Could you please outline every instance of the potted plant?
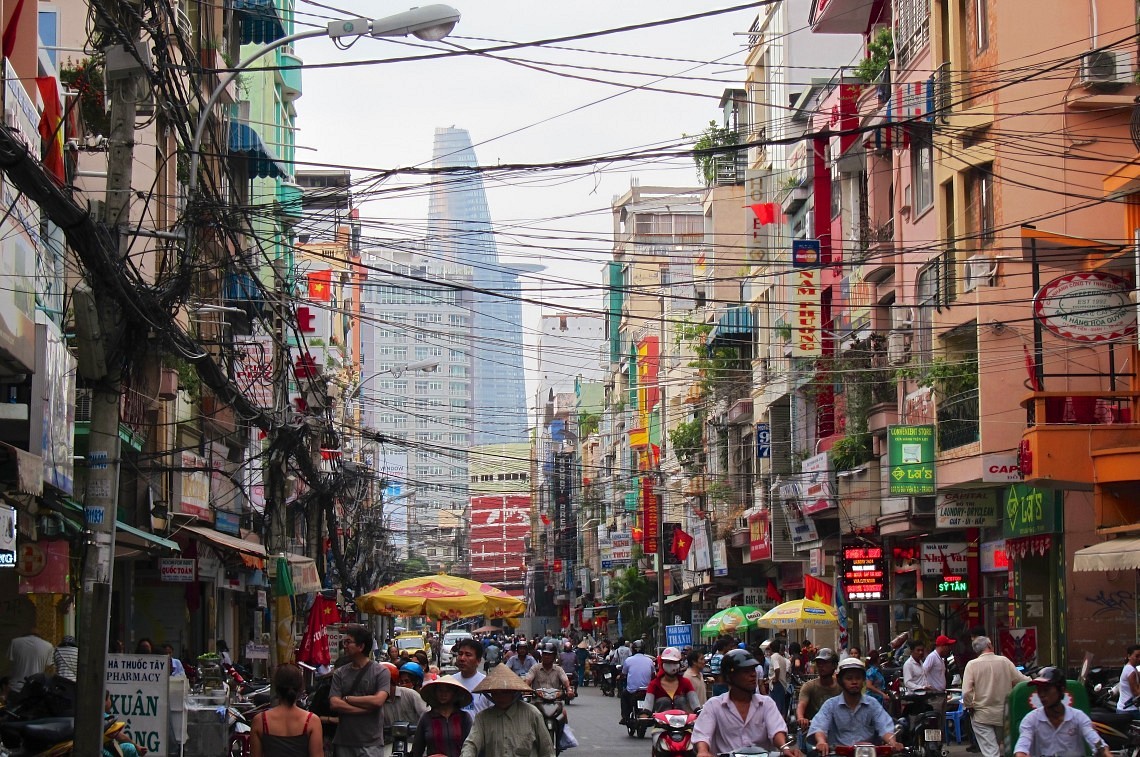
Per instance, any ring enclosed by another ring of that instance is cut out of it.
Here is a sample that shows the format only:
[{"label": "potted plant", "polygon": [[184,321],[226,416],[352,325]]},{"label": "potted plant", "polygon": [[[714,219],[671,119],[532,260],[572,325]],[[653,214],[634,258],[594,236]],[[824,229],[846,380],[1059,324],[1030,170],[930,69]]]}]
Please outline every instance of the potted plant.
[{"label": "potted plant", "polygon": [[884,27],[879,29],[867,44],[867,55],[855,69],[855,75],[865,83],[879,83],[879,78],[888,68],[894,53],[892,30],[888,27]]}]

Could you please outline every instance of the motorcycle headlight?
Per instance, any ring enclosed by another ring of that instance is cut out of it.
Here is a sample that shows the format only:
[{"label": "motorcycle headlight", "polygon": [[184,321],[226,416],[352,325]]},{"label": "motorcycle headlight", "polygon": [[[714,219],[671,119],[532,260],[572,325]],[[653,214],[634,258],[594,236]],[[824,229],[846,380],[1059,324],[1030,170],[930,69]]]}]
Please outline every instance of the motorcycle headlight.
[{"label": "motorcycle headlight", "polygon": [[874,746],[866,745],[857,745],[854,750],[854,757],[876,757],[876,750]]},{"label": "motorcycle headlight", "polygon": [[683,715],[670,715],[666,717],[668,725],[672,728],[685,728],[687,717]]},{"label": "motorcycle headlight", "polygon": [[551,718],[556,717],[558,713],[559,707],[558,703],[554,702],[541,702],[541,709],[544,715]]}]

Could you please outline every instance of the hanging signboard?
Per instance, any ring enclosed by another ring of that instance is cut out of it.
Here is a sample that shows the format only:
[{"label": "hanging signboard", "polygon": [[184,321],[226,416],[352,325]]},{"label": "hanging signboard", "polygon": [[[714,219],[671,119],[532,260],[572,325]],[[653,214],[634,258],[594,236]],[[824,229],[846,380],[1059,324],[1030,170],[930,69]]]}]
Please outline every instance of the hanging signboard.
[{"label": "hanging signboard", "polygon": [[794,357],[817,357],[822,354],[820,289],[821,285],[821,246],[818,239],[799,239],[792,241],[793,278],[792,285],[794,310],[792,324],[793,333],[792,344]]},{"label": "hanging signboard", "polygon": [[178,752],[168,743],[169,692],[170,662],[166,655],[142,655],[108,654],[106,660],[105,686],[110,702],[110,709],[106,712],[113,720],[126,722],[123,732],[135,745],[146,748],[148,755],[160,757]]},{"label": "hanging signboard", "polygon": [[749,539],[748,562],[755,562],[771,559],[772,547],[770,535],[769,510],[762,509],[749,515],[747,521],[749,528]]},{"label": "hanging signboard", "polygon": [[998,501],[998,489],[971,489],[969,490],[944,490],[937,495],[935,510],[936,528],[968,528],[993,526],[997,525]]},{"label": "hanging signboard", "polygon": [[1040,288],[1033,298],[1033,317],[1049,331],[1061,338],[1086,343],[1099,343],[1117,341],[1136,336],[1137,325],[1135,304],[1130,301],[1132,286],[1127,280],[1109,273],[1094,271],[1086,271],[1059,276]]},{"label": "hanging signboard", "polygon": [[966,542],[923,542],[921,550],[921,575],[926,576],[961,576],[967,574],[967,550],[968,546]]},{"label": "hanging signboard", "polygon": [[847,599],[854,601],[881,600],[886,598],[886,584],[887,568],[882,547],[850,547],[843,550],[841,571],[843,591]]},{"label": "hanging signboard", "polygon": [[620,566],[628,564],[632,558],[632,538],[630,532],[615,532],[610,535],[611,545],[611,560],[613,566]]},{"label": "hanging signboard", "polygon": [[803,513],[810,515],[836,507],[835,491],[832,481],[832,473],[829,462],[829,453],[824,452],[804,460],[801,465],[802,475],[801,495]]},{"label": "hanging signboard", "polygon": [[931,425],[897,425],[888,427],[888,454],[890,473],[889,495],[931,495],[936,493],[935,468],[935,427]]},{"label": "hanging signboard", "polygon": [[195,559],[177,558],[159,558],[159,569],[160,577],[163,582],[192,583],[197,580]]}]

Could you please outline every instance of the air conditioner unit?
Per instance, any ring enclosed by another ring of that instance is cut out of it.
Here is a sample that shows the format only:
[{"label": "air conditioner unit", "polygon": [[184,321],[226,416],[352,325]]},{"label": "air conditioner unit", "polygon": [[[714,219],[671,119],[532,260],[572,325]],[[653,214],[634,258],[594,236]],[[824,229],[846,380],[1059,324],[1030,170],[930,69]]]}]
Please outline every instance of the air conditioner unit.
[{"label": "air conditioner unit", "polygon": [[891,307],[891,328],[895,331],[905,331],[910,329],[913,324],[914,316],[914,311],[912,307],[904,305],[896,305]]},{"label": "air conditioner unit", "polygon": [[978,254],[970,257],[966,260],[965,279],[962,291],[968,292],[976,290],[980,286],[994,286],[997,269],[997,263],[990,256]]},{"label": "air conditioner unit", "polygon": [[1109,85],[1122,85],[1131,83],[1133,79],[1133,65],[1132,56],[1129,51],[1107,50],[1093,50],[1081,56],[1080,80],[1083,85],[1090,87]]},{"label": "air conditioner unit", "polygon": [[887,360],[889,365],[897,367],[904,365],[909,361],[909,355],[910,339],[907,333],[900,331],[893,331],[888,334],[887,341]]}]

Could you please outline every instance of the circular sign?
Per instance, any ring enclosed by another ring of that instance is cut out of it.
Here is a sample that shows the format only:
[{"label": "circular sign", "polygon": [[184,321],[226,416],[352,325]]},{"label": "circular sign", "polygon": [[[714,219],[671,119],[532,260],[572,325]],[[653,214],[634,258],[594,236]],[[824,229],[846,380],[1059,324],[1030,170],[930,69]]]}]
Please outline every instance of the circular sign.
[{"label": "circular sign", "polygon": [[46,557],[42,548],[36,544],[26,544],[21,547],[17,563],[17,573],[22,576],[27,577],[34,577],[42,573],[46,565]]},{"label": "circular sign", "polygon": [[1137,322],[1135,305],[1130,299],[1131,284],[1123,278],[1103,272],[1082,272],[1061,276],[1045,284],[1034,296],[1033,305],[1034,317],[1047,329],[1059,337],[1079,342],[1096,343],[1117,341],[1137,334]]}]

